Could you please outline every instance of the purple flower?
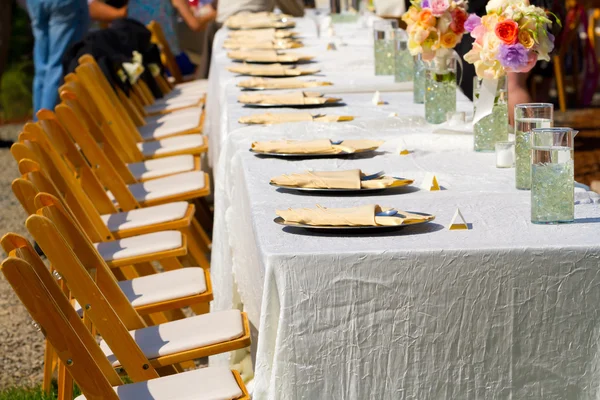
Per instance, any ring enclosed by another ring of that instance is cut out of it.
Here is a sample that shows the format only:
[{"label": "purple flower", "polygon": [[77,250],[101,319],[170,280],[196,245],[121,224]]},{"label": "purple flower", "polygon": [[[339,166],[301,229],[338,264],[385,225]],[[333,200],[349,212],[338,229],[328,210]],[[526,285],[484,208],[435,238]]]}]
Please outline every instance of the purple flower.
[{"label": "purple flower", "polygon": [[528,54],[529,50],[519,43],[511,45],[501,44],[499,48],[498,59],[504,68],[517,69],[524,67],[528,63],[529,59]]},{"label": "purple flower", "polygon": [[468,32],[472,32],[476,27],[481,25],[481,18],[475,14],[470,14],[467,19],[464,25],[465,30]]},{"label": "purple flower", "polygon": [[421,8],[428,8],[430,7],[430,3],[429,0],[422,0],[421,4]]}]

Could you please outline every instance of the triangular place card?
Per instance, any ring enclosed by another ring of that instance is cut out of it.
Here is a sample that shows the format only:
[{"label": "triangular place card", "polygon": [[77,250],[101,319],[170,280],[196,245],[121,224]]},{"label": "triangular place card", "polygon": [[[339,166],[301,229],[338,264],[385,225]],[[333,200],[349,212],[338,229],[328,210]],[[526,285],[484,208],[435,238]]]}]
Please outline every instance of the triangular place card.
[{"label": "triangular place card", "polygon": [[375,105],[382,105],[386,104],[385,102],[381,100],[381,96],[379,91],[376,91],[372,99],[372,103]]},{"label": "triangular place card", "polygon": [[457,208],[449,227],[449,230],[465,230],[469,229],[464,217],[459,209]]},{"label": "triangular place card", "polygon": [[440,190],[440,187],[437,180],[436,176],[432,173],[427,173],[420,187],[425,190],[430,191],[435,191]]},{"label": "triangular place card", "polygon": [[397,154],[402,155],[406,155],[410,154],[410,152],[407,148],[407,146],[404,140],[401,140],[397,148]]}]

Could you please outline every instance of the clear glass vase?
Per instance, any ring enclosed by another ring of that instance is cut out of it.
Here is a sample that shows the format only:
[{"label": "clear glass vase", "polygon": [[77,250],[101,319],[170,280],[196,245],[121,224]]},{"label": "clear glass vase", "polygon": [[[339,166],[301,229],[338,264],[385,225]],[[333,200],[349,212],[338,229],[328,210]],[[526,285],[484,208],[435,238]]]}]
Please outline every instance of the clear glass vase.
[{"label": "clear glass vase", "polygon": [[375,75],[394,75],[395,63],[395,53],[394,49],[395,45],[394,39],[397,28],[397,21],[386,20],[384,21],[379,21],[374,27],[374,48],[375,70]]},{"label": "clear glass vase", "polygon": [[425,101],[425,79],[426,63],[422,59],[420,54],[413,57],[413,102],[416,104],[423,104]]},{"label": "clear glass vase", "polygon": [[[507,80],[505,76],[498,80],[498,85],[496,91],[492,113],[484,117],[474,124],[474,150],[477,152],[495,152],[495,143],[508,141],[508,125]],[[481,86],[481,79],[476,83]],[[479,94],[479,89],[476,93]]]},{"label": "clear glass vase", "polygon": [[408,38],[406,34],[403,30],[399,29],[396,31],[395,42],[395,82],[409,82],[413,80],[413,71],[414,63],[413,58],[408,48]]},{"label": "clear glass vase", "polygon": [[553,126],[553,105],[549,103],[525,103],[516,105],[514,110],[515,120],[515,185],[518,190],[531,190],[531,139],[530,132],[534,129],[545,128],[549,128]]},{"label": "clear glass vase", "polygon": [[441,124],[447,120],[447,114],[456,112],[456,60],[452,57],[436,57],[429,65],[426,69],[425,84],[425,118],[428,123],[435,124]]}]

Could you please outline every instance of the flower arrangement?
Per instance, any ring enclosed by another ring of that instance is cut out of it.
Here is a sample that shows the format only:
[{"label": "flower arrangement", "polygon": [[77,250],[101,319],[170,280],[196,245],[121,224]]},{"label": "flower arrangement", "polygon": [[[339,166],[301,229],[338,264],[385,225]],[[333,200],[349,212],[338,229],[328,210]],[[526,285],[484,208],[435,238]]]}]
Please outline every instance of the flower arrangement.
[{"label": "flower arrangement", "polygon": [[469,16],[464,25],[467,30],[475,40],[473,47],[464,57],[466,61],[474,65],[478,77],[482,79],[498,79],[508,72],[529,72],[538,60],[549,61],[549,53],[554,49],[554,37],[549,30],[552,23],[544,9],[530,5],[528,0],[491,0],[486,7],[487,14],[481,18],[473,14]]},{"label": "flower arrangement", "polygon": [[423,60],[430,61],[437,56],[449,56],[451,50],[460,42],[465,31],[465,26],[468,16],[466,10],[467,0],[413,0],[408,10],[401,18],[407,23],[407,32],[409,36],[408,45],[409,50],[412,55],[421,54]]}]

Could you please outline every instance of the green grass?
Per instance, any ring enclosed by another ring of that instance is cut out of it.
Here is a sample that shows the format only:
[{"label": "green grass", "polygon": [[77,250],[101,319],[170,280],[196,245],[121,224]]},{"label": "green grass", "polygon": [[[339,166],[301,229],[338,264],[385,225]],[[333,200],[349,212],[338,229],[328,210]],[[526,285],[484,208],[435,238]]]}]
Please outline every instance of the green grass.
[{"label": "green grass", "polygon": [[[56,381],[52,381],[52,393],[48,394],[42,391],[41,387],[17,387],[0,390],[0,400],[57,400],[57,386]],[[77,386],[75,384],[74,391],[74,398],[81,394]]]},{"label": "green grass", "polygon": [[40,388],[10,388],[0,392],[0,400],[55,400],[57,396],[45,394]]}]

